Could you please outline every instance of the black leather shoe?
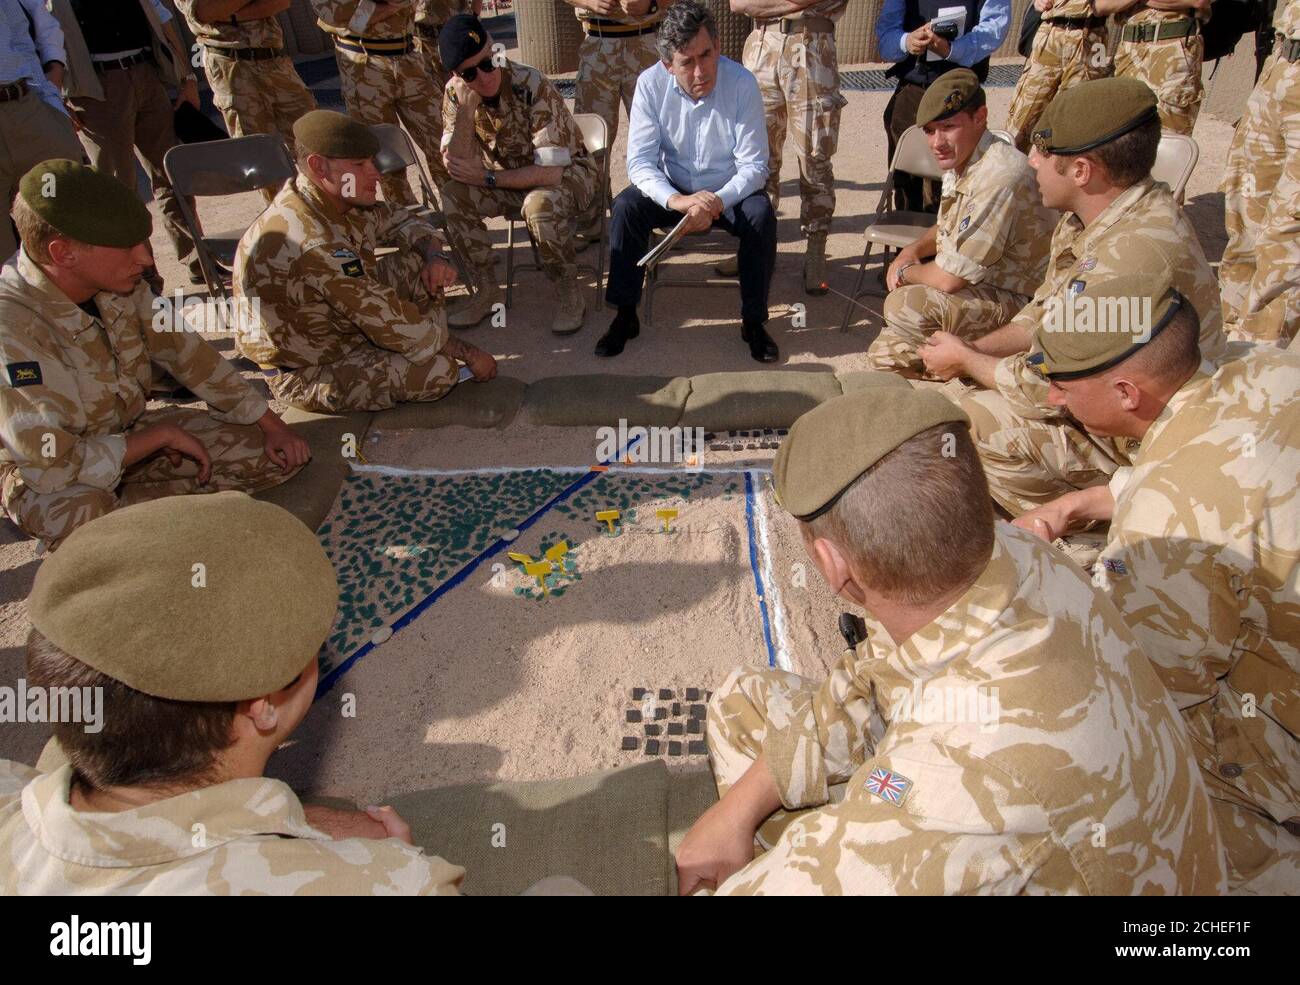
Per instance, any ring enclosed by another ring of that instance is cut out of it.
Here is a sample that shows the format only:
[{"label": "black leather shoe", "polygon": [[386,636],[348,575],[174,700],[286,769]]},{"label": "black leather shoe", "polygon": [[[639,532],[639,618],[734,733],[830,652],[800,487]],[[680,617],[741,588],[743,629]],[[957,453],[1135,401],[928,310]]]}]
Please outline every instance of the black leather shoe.
[{"label": "black leather shoe", "polygon": [[616,356],[623,352],[626,342],[639,336],[639,321],[636,316],[626,317],[620,314],[612,322],[608,331],[598,340],[594,351],[597,356],[608,357]]},{"label": "black leather shoe", "polygon": [[752,358],[760,362],[769,363],[779,361],[779,350],[777,345],[767,332],[762,324],[755,324],[745,323],[742,329],[742,338],[749,346]]}]

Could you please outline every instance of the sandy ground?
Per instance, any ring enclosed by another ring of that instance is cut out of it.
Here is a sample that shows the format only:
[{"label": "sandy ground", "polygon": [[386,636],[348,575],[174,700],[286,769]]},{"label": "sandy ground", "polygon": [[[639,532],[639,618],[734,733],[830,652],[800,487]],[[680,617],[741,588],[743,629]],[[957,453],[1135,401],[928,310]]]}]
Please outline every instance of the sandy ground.
[{"label": "sandy ground", "polygon": [[[736,503],[704,498],[692,509],[713,535],[646,541],[646,553],[628,554],[596,539],[584,541],[582,589],[548,603],[520,602],[491,588],[485,575],[458,587],[404,631],[358,663],[325,698],[273,769],[308,789],[365,797],[412,786],[480,778],[572,775],[626,760],[617,747],[632,687],[681,689],[714,687],[733,664],[758,660],[756,599],[748,563],[744,518]],[[586,328],[563,340],[549,334],[550,287],[538,272],[521,273],[505,326],[482,325],[467,336],[498,356],[502,372],[528,380],[568,373],[610,372],[675,375],[756,368],[740,338],[736,291],[664,289],[657,299],[656,321],[616,360],[597,359],[590,350],[610,317],[591,295]],[[783,169],[779,258],[772,290],[772,332],[782,350],[781,368],[864,369],[863,350],[880,326],[878,299],[865,298],[849,333],[837,331],[846,301],[835,295],[811,298],[802,293],[796,164],[788,148]],[[590,464],[593,435],[536,428],[488,434],[451,427],[432,434],[386,434],[367,447],[367,459],[413,467]],[[830,246],[832,287],[847,292],[853,284],[863,229],[879,198],[886,163],[880,120],[888,93],[849,92],[836,164],[838,209]],[[840,656],[836,605],[803,560],[796,534],[769,503],[769,579],[775,584],[793,666],[816,677]],[[22,675],[22,643],[27,631],[24,601],[38,564],[32,547],[8,522],[0,523],[0,687]],[[1225,241],[1219,182],[1231,134],[1231,125],[1203,112],[1195,131],[1202,158],[1187,190],[1187,207],[1207,255],[1216,262]],[[209,230],[248,223],[262,204],[252,195],[202,202],[201,213]],[[46,736],[43,726],[9,725],[0,728],[0,756],[33,762]],[[152,237],[169,289],[184,282],[163,235]],[[1012,89],[989,90],[990,120],[995,127],[1004,121]],[[623,135],[614,149],[613,191],[625,186]],[[357,718],[339,714],[342,693],[357,695]],[[702,276],[701,258],[685,255],[671,262]],[[504,224],[493,222],[494,236],[504,245]],[[802,328],[791,319],[805,305]],[[593,248],[579,258],[595,263]]]}]

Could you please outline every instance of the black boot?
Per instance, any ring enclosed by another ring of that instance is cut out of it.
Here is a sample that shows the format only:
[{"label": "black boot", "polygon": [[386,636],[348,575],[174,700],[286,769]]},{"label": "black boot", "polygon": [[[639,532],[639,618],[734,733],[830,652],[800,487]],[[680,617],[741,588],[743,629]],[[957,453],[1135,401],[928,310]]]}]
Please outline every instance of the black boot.
[{"label": "black boot", "polygon": [[768,363],[775,362],[779,359],[779,350],[777,345],[765,329],[763,323],[751,322],[744,322],[742,329],[742,339],[748,344],[752,356],[756,361]]},{"label": "black boot", "polygon": [[595,355],[606,357],[616,356],[622,352],[627,341],[639,336],[639,322],[635,306],[619,306],[618,312],[608,330],[597,343],[595,349]]}]

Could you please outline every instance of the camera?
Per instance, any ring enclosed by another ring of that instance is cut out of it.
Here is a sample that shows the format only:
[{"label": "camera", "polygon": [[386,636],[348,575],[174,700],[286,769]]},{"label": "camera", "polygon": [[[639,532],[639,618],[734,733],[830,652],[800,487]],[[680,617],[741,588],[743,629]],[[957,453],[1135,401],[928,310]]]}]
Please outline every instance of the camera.
[{"label": "camera", "polygon": [[952,21],[945,21],[936,23],[932,25],[932,33],[936,36],[951,42],[958,36],[959,30],[958,25]]}]

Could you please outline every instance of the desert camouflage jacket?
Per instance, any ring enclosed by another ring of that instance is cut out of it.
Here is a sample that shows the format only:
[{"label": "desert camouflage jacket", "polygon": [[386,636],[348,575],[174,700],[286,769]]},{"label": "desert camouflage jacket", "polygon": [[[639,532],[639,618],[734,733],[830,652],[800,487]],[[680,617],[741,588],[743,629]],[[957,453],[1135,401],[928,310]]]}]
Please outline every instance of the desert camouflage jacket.
[{"label": "desert camouflage jacket", "polygon": [[409,248],[437,234],[432,227],[409,212],[381,202],[340,215],[308,179],[300,174],[287,184],[243,236],[235,255],[233,283],[237,297],[257,300],[257,319],[241,323],[237,344],[244,355],[262,365],[294,369],[331,363],[366,345],[391,350],[420,365],[432,358],[447,342],[445,311],[439,303],[426,309],[404,299],[389,284],[375,276],[378,246]]},{"label": "desert camouflage jacket", "polygon": [[415,11],[415,19],[417,23],[441,26],[445,24],[451,17],[460,14],[473,14],[471,0],[416,0]]},{"label": "desert camouflage jacket", "polygon": [[1107,589],[1185,716],[1199,758],[1211,777],[1278,821],[1300,820],[1300,516],[1300,354],[1235,342],[1218,366],[1208,363],[1176,394],[1148,430],[1131,469],[1121,469],[1111,480],[1115,503],[1108,542],[1098,563],[1096,578]]},{"label": "desert camouflage jacket", "polygon": [[982,284],[1029,297],[1042,282],[1057,213],[1042,205],[1033,171],[1024,154],[986,132],[963,173],[946,179],[938,216],[936,264],[942,269],[973,284]]},{"label": "desert camouflage jacket", "polygon": [[121,482],[127,431],[145,411],[155,363],[209,404],[217,419],[243,425],[253,424],[267,411],[267,403],[211,345],[194,331],[179,331],[147,284],[141,282],[129,296],[100,291],[93,299],[101,317],[94,318],[55,287],[23,249],[0,273],[0,359],[4,372],[0,382],[0,474],[45,495],[78,484],[112,490]]},{"label": "desert camouflage jacket", "polygon": [[198,20],[194,11],[197,0],[175,0],[176,6],[185,18],[192,32],[201,43],[215,47],[236,48],[284,48],[283,34],[276,16],[271,16],[239,21],[233,25],[229,20],[217,22],[206,22]]},{"label": "desert camouflage jacket", "polygon": [[317,15],[319,26],[328,33],[335,34],[347,33],[369,38],[397,38],[412,34],[414,30],[415,10],[412,0],[389,0],[402,7],[398,12],[372,25],[368,22],[374,7],[365,0],[311,0],[312,7]]},{"label": "desert camouflage jacket", "polygon": [[[935,894],[980,893],[1080,894],[1215,893],[1225,888],[1226,876],[1213,813],[1175,706],[1121,619],[1082,572],[1026,533],[999,523],[992,559],[973,586],[943,614],[899,645],[869,616],[868,639],[839,665],[816,693],[794,690],[805,705],[770,714],[762,750],[787,808],[813,807],[789,826],[773,849],[723,883],[719,893]],[[827,775],[826,750],[833,761],[862,763],[850,776]],[[843,800],[827,806],[830,783],[847,781]]]},{"label": "desert camouflage jacket", "polygon": [[301,803],[286,784],[265,777],[234,780],[128,811],[90,813],[74,811],[68,802],[72,768],[65,765],[47,774],[0,759],[0,893],[7,895],[239,895],[456,895],[465,870],[394,839],[333,839],[308,825]]},{"label": "desert camouflage jacket", "polygon": [[[508,61],[502,70],[504,75],[496,106],[482,100],[475,113],[475,131],[489,167],[510,171],[534,164],[544,166],[571,166],[584,169],[594,177],[597,167],[583,144],[580,130],[558,91],[538,69]],[[459,104],[468,88],[462,80],[454,76],[446,86],[443,102],[444,128],[443,147],[449,146],[455,127]]]}]

